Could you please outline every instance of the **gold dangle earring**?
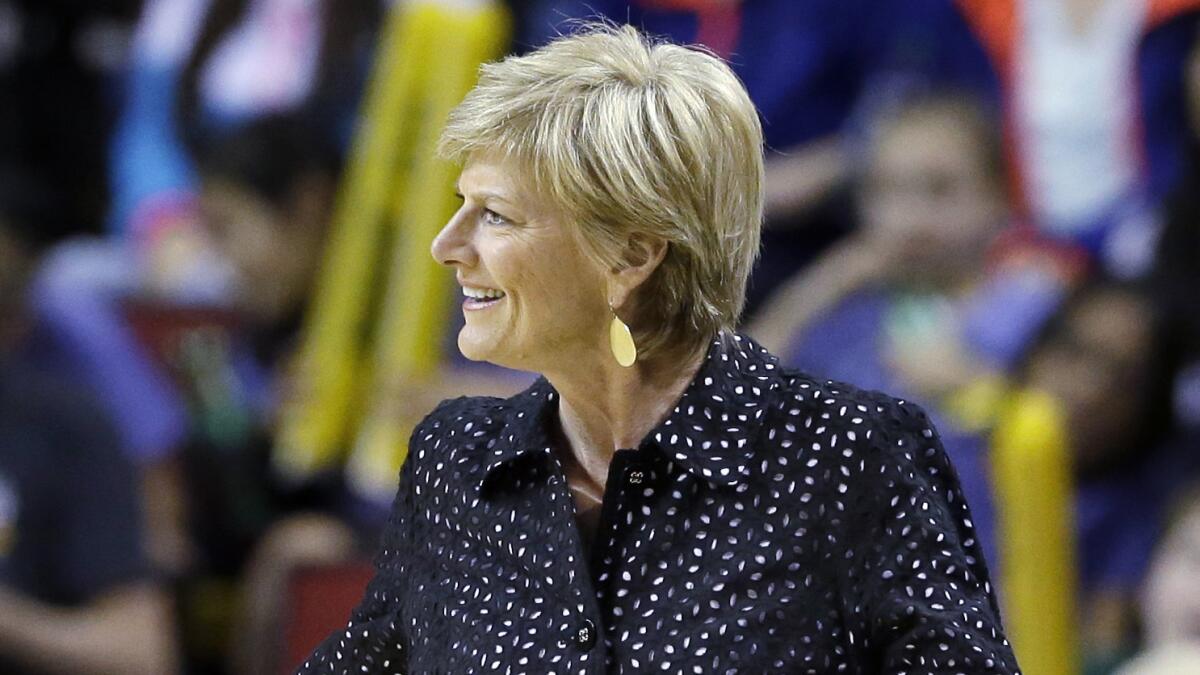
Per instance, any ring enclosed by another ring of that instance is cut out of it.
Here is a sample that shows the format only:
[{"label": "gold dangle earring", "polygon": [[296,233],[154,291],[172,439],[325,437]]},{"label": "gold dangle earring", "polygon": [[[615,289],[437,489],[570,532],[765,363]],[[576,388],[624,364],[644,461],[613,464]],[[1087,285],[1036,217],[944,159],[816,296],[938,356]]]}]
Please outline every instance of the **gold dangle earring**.
[{"label": "gold dangle earring", "polygon": [[637,360],[637,349],[630,328],[617,315],[610,301],[610,306],[613,316],[610,326],[610,348],[617,362],[623,367],[631,367]]}]

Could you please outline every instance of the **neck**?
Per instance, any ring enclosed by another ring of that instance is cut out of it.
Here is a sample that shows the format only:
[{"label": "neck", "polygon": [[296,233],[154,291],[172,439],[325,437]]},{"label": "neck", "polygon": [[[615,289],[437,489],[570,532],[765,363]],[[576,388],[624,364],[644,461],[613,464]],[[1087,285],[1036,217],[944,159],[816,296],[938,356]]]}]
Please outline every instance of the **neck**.
[{"label": "neck", "polygon": [[664,355],[656,359],[640,360],[630,368],[620,367],[606,350],[599,359],[579,360],[572,368],[545,375],[560,395],[559,418],[567,448],[593,481],[603,489],[612,455],[619,449],[636,447],[646,435],[666,418],[697,372],[705,357],[707,342],[699,348],[684,354]]}]

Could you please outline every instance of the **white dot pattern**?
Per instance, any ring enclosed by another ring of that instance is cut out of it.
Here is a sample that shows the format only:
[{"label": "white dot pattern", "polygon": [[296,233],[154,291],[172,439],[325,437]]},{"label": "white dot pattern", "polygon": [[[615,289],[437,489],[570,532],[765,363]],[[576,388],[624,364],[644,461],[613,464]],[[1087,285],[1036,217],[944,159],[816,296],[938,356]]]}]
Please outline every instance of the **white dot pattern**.
[{"label": "white dot pattern", "polygon": [[639,446],[614,455],[592,556],[585,560],[569,490],[546,427],[556,413],[556,391],[543,379],[511,399],[465,398],[444,402],[415,429],[374,578],[345,629],[329,637],[299,670],[306,674],[470,672],[537,673],[886,673],[890,675],[1020,672],[1000,624],[998,609],[958,480],[925,413],[912,403],[783,370],[773,356],[742,335],[714,339],[705,362],[673,412]]}]

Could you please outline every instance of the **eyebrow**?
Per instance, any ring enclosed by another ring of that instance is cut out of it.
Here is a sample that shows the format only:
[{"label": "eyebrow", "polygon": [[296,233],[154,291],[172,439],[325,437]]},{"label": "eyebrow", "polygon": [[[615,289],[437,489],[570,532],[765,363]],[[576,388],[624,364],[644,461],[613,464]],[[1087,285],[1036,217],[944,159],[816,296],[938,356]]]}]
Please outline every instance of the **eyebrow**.
[{"label": "eyebrow", "polygon": [[515,202],[503,193],[499,192],[485,190],[480,193],[483,197],[492,199],[503,202],[511,206],[516,206]]},{"label": "eyebrow", "polygon": [[[482,189],[473,193],[473,196],[480,200],[486,200],[490,199],[502,202],[510,206],[516,207],[517,205],[510,197],[503,192],[489,189]],[[456,194],[460,197],[464,197],[460,187],[456,185]]]}]

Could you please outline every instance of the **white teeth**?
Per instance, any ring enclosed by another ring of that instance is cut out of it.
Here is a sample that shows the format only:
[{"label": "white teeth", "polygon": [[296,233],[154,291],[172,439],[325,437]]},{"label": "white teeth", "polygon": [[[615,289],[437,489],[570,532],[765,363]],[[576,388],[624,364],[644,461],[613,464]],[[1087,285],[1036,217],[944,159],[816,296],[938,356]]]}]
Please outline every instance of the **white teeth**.
[{"label": "white teeth", "polygon": [[502,298],[505,294],[501,291],[494,289],[467,287],[463,286],[463,292],[466,297],[477,299],[485,299]]}]

